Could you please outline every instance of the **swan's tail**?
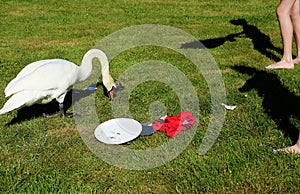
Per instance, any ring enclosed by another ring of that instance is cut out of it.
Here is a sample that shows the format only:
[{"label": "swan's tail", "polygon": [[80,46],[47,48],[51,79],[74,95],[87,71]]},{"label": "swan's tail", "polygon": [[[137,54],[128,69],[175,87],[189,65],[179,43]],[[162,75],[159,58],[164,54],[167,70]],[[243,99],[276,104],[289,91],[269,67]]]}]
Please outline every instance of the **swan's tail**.
[{"label": "swan's tail", "polygon": [[28,91],[25,91],[17,93],[10,97],[10,99],[5,103],[3,107],[0,111],[0,115],[3,114],[4,114],[13,110],[24,106],[29,105],[33,98],[32,97],[34,94],[32,92]]}]

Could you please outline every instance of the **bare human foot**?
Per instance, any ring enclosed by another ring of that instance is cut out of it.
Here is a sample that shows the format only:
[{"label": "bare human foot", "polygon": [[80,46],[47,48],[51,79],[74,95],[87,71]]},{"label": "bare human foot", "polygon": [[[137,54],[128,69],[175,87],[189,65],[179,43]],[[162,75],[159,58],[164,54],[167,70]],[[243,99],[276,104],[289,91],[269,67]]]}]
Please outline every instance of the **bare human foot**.
[{"label": "bare human foot", "polygon": [[300,57],[298,57],[293,60],[294,64],[300,64]]},{"label": "bare human foot", "polygon": [[294,61],[288,62],[284,60],[282,60],[278,62],[270,65],[265,67],[267,68],[265,69],[271,69],[269,70],[276,69],[293,69],[294,67]]},{"label": "bare human foot", "polygon": [[[288,147],[276,150],[273,150],[274,153],[276,153],[280,151],[283,151],[287,153],[291,153],[300,154],[300,132],[299,130],[299,134],[297,142],[295,145]],[[299,88],[300,90],[300,87]]]},{"label": "bare human foot", "polygon": [[275,153],[279,153],[278,152],[282,151],[287,153],[300,154],[300,146],[299,144],[295,144],[295,145],[288,147],[280,149],[275,150],[274,148],[273,152]]}]

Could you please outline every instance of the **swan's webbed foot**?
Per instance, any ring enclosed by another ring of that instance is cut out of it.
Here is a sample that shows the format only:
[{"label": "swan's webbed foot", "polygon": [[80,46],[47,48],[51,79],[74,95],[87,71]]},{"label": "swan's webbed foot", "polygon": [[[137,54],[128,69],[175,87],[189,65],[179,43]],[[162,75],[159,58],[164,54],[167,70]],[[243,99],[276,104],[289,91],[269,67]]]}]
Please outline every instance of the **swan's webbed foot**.
[{"label": "swan's webbed foot", "polygon": [[72,113],[68,113],[60,114],[60,117],[64,117],[62,118],[67,117],[71,118],[77,116],[81,116],[77,113],[73,112]]},{"label": "swan's webbed foot", "polygon": [[112,88],[109,92],[108,90],[108,95],[111,100],[115,100],[114,99],[116,96],[116,92],[123,90],[125,88],[120,84],[117,85],[112,87]]},{"label": "swan's webbed foot", "polygon": [[[66,115],[66,111],[65,113],[63,103],[59,103],[59,112],[60,117],[65,117]],[[58,114],[57,112],[49,114],[47,113],[43,113],[43,115],[45,118],[49,118],[53,117]]]},{"label": "swan's webbed foot", "polygon": [[59,116],[63,118],[66,117],[71,118],[77,116],[81,116],[77,113],[72,113],[74,112],[70,113],[63,113],[59,112],[59,113],[55,113],[51,114],[43,113],[43,117],[48,118],[50,118],[56,116],[58,114],[59,114]]},{"label": "swan's webbed foot", "polygon": [[43,112],[43,117],[48,118],[54,117],[57,113],[50,114],[44,113]]}]

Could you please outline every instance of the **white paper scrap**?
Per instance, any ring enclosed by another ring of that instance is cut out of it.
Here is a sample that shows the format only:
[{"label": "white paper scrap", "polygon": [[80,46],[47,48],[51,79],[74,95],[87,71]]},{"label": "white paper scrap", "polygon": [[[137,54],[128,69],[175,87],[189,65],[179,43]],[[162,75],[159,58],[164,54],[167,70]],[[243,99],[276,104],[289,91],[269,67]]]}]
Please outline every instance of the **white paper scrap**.
[{"label": "white paper scrap", "polygon": [[237,107],[235,106],[231,106],[227,105],[224,103],[221,104],[228,110],[233,110]]}]

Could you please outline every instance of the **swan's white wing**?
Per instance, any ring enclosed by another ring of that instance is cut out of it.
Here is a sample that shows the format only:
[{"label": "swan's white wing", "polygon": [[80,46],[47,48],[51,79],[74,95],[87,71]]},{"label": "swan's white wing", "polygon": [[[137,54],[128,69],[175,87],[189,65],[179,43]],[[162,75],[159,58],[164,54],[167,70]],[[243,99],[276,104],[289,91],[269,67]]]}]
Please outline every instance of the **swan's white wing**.
[{"label": "swan's white wing", "polygon": [[9,83],[5,90],[6,97],[11,95],[15,94],[21,91],[43,91],[52,90],[50,91],[57,90],[66,90],[76,82],[78,71],[78,66],[71,62],[65,60],[59,59],[55,59],[51,60],[45,60],[46,63],[42,65],[36,63],[36,69],[30,72],[30,68],[26,70]]},{"label": "swan's white wing", "polygon": [[41,97],[41,95],[39,92],[35,91],[22,91],[12,96],[4,105],[0,110],[0,114],[3,114],[18,108],[26,106],[29,106],[35,103],[36,99]]},{"label": "swan's white wing", "polygon": [[26,66],[20,71],[16,77],[16,78],[25,76],[26,75],[34,71],[41,66],[50,62],[54,60],[59,60],[57,59],[49,59],[45,60],[42,60],[34,62],[31,63]]},{"label": "swan's white wing", "polygon": [[9,91],[12,86],[13,88],[14,82],[18,81],[21,77],[27,76],[26,75],[31,73],[41,66],[47,63],[51,62],[51,58],[50,60],[42,60],[31,63],[24,67],[17,75],[7,86],[4,91],[6,95],[6,97],[10,95],[7,95],[7,91]]}]

